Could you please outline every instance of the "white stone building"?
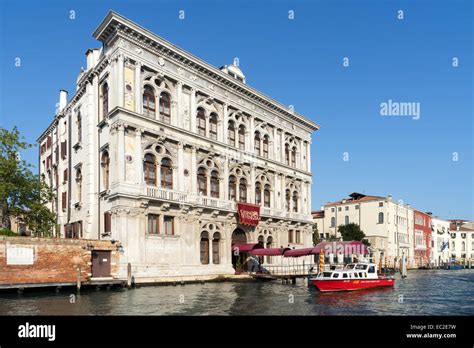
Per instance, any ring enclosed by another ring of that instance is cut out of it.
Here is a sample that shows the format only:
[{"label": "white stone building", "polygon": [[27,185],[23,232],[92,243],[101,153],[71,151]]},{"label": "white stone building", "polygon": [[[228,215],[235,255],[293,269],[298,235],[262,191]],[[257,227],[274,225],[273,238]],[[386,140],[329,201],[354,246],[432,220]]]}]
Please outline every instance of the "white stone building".
[{"label": "white stone building", "polygon": [[474,262],[474,222],[470,222],[465,220],[461,220],[450,220],[451,223],[450,228],[450,259],[457,262],[464,263],[471,261],[471,263]]},{"label": "white stone building", "polygon": [[414,267],[414,254],[413,209],[408,205],[401,202],[393,201],[390,195],[386,197],[365,195],[358,193],[351,193],[349,198],[334,202],[329,202],[320,208],[324,213],[313,214],[315,217],[314,221],[318,224],[318,232],[321,238],[327,239],[332,237],[339,238],[340,234],[337,231],[338,226],[353,223],[358,224],[367,237],[376,262],[382,261],[382,265],[389,267],[399,266],[400,259],[405,254],[407,258],[408,267]]},{"label": "white stone building", "polygon": [[[261,243],[264,247],[281,246],[303,247],[312,245],[310,148],[311,133],[319,129],[316,124],[247,85],[242,71],[234,64],[218,69],[114,12],[110,12],[94,32],[94,37],[101,42],[103,48],[86,51],[87,67],[78,76],[76,89],[68,101],[67,92],[61,91],[59,108],[53,121],[38,139],[40,146],[40,173],[56,191],[58,199],[50,207],[56,212],[60,236],[68,238],[111,239],[122,245],[121,263],[116,277],[124,277],[130,262],[136,282],[153,280],[164,277],[205,277],[234,273],[231,245],[246,243]],[[258,226],[242,225],[237,214],[237,202],[251,203],[261,206]]]},{"label": "white stone building", "polygon": [[437,217],[432,217],[431,221],[432,227],[432,249],[430,254],[431,258],[431,264],[435,267],[443,265],[445,263],[449,262],[450,258],[450,222]]}]

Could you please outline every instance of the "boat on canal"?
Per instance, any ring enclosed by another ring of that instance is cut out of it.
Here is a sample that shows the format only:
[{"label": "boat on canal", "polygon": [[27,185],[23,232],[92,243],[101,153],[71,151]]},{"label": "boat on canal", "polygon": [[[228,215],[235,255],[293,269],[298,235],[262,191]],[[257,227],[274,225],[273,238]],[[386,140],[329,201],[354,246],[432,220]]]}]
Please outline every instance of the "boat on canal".
[{"label": "boat on canal", "polygon": [[379,276],[377,272],[377,266],[373,263],[351,263],[340,269],[336,269],[320,272],[314,277],[310,278],[310,281],[317,287],[319,291],[325,292],[330,291],[350,291],[374,288],[387,287],[393,287],[395,283],[394,277],[390,276]]}]

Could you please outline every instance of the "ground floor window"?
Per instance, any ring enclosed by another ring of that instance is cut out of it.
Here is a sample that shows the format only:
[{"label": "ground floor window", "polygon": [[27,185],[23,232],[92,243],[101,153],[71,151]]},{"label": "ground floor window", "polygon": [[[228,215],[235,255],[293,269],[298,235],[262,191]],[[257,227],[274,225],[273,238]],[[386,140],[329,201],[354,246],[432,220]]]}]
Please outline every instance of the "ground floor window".
[{"label": "ground floor window", "polygon": [[163,225],[164,234],[167,235],[174,235],[174,217],[168,216],[164,216]]},{"label": "ground floor window", "polygon": [[213,264],[220,264],[220,234],[219,232],[215,232],[213,236],[212,246]]},{"label": "ground floor window", "polygon": [[149,214],[148,217],[148,224],[147,233],[150,234],[159,234],[159,216],[154,214]]},{"label": "ground floor window", "polygon": [[206,232],[202,232],[201,234],[200,247],[200,258],[201,264],[209,264],[209,234]]}]

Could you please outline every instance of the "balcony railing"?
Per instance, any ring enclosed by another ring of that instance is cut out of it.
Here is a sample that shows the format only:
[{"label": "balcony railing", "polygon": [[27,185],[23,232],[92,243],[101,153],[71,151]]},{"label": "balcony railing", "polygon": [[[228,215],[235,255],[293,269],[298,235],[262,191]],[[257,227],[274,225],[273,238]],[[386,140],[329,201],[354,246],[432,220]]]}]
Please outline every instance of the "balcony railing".
[{"label": "balcony railing", "polygon": [[[234,211],[236,211],[236,201],[223,200],[215,197],[204,196],[200,194],[184,192],[171,189],[167,189],[159,187],[145,186],[144,189],[144,195],[151,198],[182,203],[193,204],[220,209],[224,209]],[[306,221],[311,221],[312,219],[311,215],[307,214],[292,212],[266,207],[261,207],[261,215],[273,217],[294,219]]]}]

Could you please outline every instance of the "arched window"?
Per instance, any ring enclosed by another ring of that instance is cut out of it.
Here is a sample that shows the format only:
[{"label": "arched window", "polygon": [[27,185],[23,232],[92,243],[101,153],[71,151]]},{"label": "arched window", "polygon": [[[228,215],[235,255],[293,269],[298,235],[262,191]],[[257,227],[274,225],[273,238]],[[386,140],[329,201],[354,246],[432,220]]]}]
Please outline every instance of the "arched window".
[{"label": "arched window", "polygon": [[82,176],[81,169],[79,168],[77,169],[76,170],[76,198],[77,202],[81,202],[82,200]]},{"label": "arched window", "polygon": [[212,197],[219,198],[219,179],[218,172],[215,170],[211,172],[210,182],[211,196]]},{"label": "arched window", "polygon": [[209,122],[209,128],[210,126],[209,132],[210,139],[217,140],[217,132],[218,118],[217,114],[213,113],[210,115]]},{"label": "arched window", "polygon": [[293,204],[293,212],[298,212],[298,195],[296,191],[294,191],[293,194],[292,198]]},{"label": "arched window", "polygon": [[294,147],[292,148],[291,159],[291,166],[296,167],[296,147]]},{"label": "arched window", "polygon": [[335,217],[331,217],[331,226],[329,227],[335,227]]},{"label": "arched window", "polygon": [[155,98],[154,89],[150,86],[146,85],[144,89],[143,98],[143,114],[148,117],[155,117],[155,112],[156,108],[155,103]]},{"label": "arched window", "polygon": [[266,184],[264,188],[264,207],[270,207],[270,200],[271,194],[270,185]]},{"label": "arched window", "polygon": [[238,132],[238,137],[239,149],[244,150],[245,150],[245,128],[242,124],[241,126],[240,124]]},{"label": "arched window", "polygon": [[261,204],[262,188],[260,183],[256,183],[255,188],[255,204],[259,205]]},{"label": "arched window", "polygon": [[261,141],[260,134],[259,132],[255,132],[254,142],[254,146],[255,154],[259,156],[261,155]]},{"label": "arched window", "polygon": [[237,192],[236,185],[237,181],[235,176],[230,176],[229,179],[228,189],[229,193],[229,200],[236,200],[236,190]]},{"label": "arched window", "polygon": [[109,168],[110,160],[109,155],[107,151],[105,151],[102,153],[101,160],[103,188],[106,190],[108,190],[109,186]]},{"label": "arched window", "polygon": [[219,232],[215,232],[213,235],[212,246],[212,252],[213,264],[220,264],[220,249],[220,234]]},{"label": "arched window", "polygon": [[103,119],[108,115],[109,107],[109,88],[107,83],[104,83],[102,86],[102,119]]},{"label": "arched window", "polygon": [[172,165],[171,161],[167,158],[163,158],[161,161],[160,171],[161,179],[161,187],[168,189],[172,189],[173,183],[173,178]]},{"label": "arched window", "polygon": [[286,192],[286,197],[285,195],[286,203],[286,207],[288,212],[290,211],[291,201],[291,197],[290,190],[287,189]]},{"label": "arched window", "polygon": [[466,251],[466,244],[463,240],[462,245],[462,250],[460,251]]},{"label": "arched window", "polygon": [[290,163],[290,155],[289,144],[285,144],[285,161],[286,165],[289,165]]},{"label": "arched window", "polygon": [[203,168],[201,166],[198,170],[197,176],[198,186],[198,192],[203,195],[207,195],[207,183],[206,170]]},{"label": "arched window", "polygon": [[162,92],[160,96],[159,103],[159,112],[160,120],[164,122],[165,123],[170,124],[171,122],[171,99],[169,94],[165,92]]},{"label": "arched window", "polygon": [[247,181],[245,178],[241,178],[240,180],[239,187],[239,201],[242,202],[247,202]]},{"label": "arched window", "polygon": [[204,109],[200,108],[198,108],[197,113],[197,123],[198,133],[199,135],[206,136],[206,122]]},{"label": "arched window", "polygon": [[267,135],[265,135],[263,139],[263,157],[268,158],[269,150],[269,136]]},{"label": "arched window", "polygon": [[156,186],[157,182],[156,181],[156,171],[155,156],[151,154],[147,154],[145,155],[144,164],[144,178],[145,182],[147,185]]},{"label": "arched window", "polygon": [[230,145],[235,146],[235,125],[233,121],[230,121],[228,125],[228,144]]},{"label": "arched window", "polygon": [[349,223],[349,216],[346,215],[345,218],[345,225],[348,225]]},{"label": "arched window", "polygon": [[201,233],[200,246],[200,258],[201,264],[209,264],[209,236],[208,232],[205,231]]},{"label": "arched window", "polygon": [[383,212],[379,212],[378,217],[378,223],[380,224],[384,223],[384,216]]}]

